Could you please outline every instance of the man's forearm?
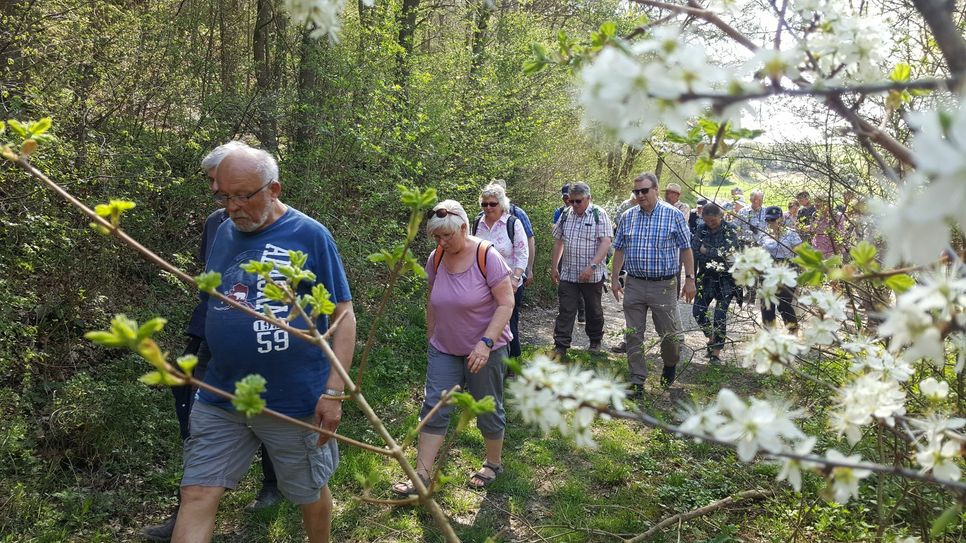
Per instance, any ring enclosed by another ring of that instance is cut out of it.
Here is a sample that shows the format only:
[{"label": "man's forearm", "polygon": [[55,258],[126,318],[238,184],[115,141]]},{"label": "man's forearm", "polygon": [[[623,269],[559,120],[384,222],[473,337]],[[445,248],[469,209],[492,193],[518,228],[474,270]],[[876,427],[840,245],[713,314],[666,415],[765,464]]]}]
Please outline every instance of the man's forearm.
[{"label": "man's forearm", "polygon": [[612,261],[613,266],[612,271],[612,280],[616,281],[618,277],[623,266],[624,258],[623,249],[616,249]]},{"label": "man's forearm", "polygon": [[690,249],[682,249],[680,252],[680,260],[683,267],[684,267],[686,276],[693,277],[695,276],[694,267],[694,262],[692,250]]},{"label": "man's forearm", "polygon": [[601,239],[601,241],[595,254],[592,261],[593,263],[600,264],[604,262],[609,251],[611,244],[611,238],[607,237]]},{"label": "man's forearm", "polygon": [[557,269],[559,266],[563,251],[563,240],[555,240],[552,253],[552,259],[551,264],[553,269]]},{"label": "man's forearm", "polygon": [[[340,364],[347,372],[351,368],[356,339],[356,320],[351,302],[340,302],[333,313],[331,318],[334,323],[340,315],[344,314],[333,334],[332,349],[337,357]],[[326,387],[335,390],[343,390],[345,386],[343,379],[336,371],[331,371]]]}]

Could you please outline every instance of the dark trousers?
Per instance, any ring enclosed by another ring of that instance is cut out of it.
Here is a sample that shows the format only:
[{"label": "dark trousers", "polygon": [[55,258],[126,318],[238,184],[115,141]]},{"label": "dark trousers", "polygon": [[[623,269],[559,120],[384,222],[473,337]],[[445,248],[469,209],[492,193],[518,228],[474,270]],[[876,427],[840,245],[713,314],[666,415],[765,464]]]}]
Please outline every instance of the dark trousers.
[{"label": "dark trousers", "polygon": [[[791,330],[797,329],[798,323],[794,307],[795,289],[782,285],[777,294],[779,301],[777,308],[778,313],[780,313],[786,327]],[[772,325],[776,320],[776,307],[773,303],[770,307],[766,307],[763,299],[762,304],[761,313],[763,322],[767,325]]]},{"label": "dark trousers", "polygon": [[[170,387],[174,397],[176,414],[179,422],[180,435],[183,442],[190,437],[189,419],[195,396],[196,388],[187,386]],[[206,340],[192,336],[183,354],[192,354],[198,356],[198,363],[193,372],[195,378],[203,380],[211,354]],[[261,449],[261,461],[263,472],[263,486],[277,486],[277,476],[264,444]]]},{"label": "dark trousers", "polygon": [[601,342],[603,337],[604,317],[601,303],[604,281],[594,283],[580,283],[561,281],[558,287],[559,311],[556,319],[554,331],[554,342],[556,348],[567,348],[571,347],[573,329],[578,309],[578,300],[584,300],[586,315],[585,330],[591,342]]},{"label": "dark trousers", "polygon": [[514,300],[514,308],[509,323],[510,330],[513,337],[509,345],[509,349],[508,356],[512,358],[521,356],[521,348],[519,334],[518,330],[521,306],[522,306],[524,290],[525,287],[521,284],[515,291]]},{"label": "dark trousers", "polygon": [[[729,306],[736,293],[734,284],[729,276],[722,277],[717,274],[699,274],[697,294],[692,310],[693,315],[696,321],[701,327],[706,337],[710,340],[709,348],[717,350],[723,347],[727,338],[726,326],[727,314]],[[715,303],[713,317],[709,316],[711,302]]]}]

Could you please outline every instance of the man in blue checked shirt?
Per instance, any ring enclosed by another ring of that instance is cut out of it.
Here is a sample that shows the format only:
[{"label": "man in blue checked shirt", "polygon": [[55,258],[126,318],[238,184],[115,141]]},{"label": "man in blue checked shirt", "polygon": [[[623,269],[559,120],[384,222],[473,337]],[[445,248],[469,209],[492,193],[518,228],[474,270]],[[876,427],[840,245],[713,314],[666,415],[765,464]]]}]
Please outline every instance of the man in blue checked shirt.
[{"label": "man in blue checked shirt", "polygon": [[614,246],[613,270],[620,270],[623,265],[627,272],[625,284],[622,288],[616,273],[612,275],[612,292],[618,301],[623,300],[623,308],[629,332],[626,336],[628,363],[631,376],[631,398],[638,398],[642,395],[647,369],[642,350],[647,312],[651,310],[655,328],[661,338],[661,354],[663,362],[662,384],[667,387],[674,381],[683,338],[678,306],[677,278],[681,265],[685,270],[686,277],[681,293],[687,302],[692,302],[696,292],[694,262],[691,247],[691,234],[684,216],[678,209],[658,199],[658,178],[650,172],[639,175],[634,181],[633,193],[639,208],[629,210],[623,214],[615,235]]}]

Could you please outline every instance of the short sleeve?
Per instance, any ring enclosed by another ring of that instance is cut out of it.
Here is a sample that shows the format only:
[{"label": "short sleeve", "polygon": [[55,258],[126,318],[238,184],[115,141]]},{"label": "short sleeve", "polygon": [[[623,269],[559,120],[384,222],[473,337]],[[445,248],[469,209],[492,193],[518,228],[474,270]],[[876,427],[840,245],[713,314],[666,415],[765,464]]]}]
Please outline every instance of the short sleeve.
[{"label": "short sleeve", "polygon": [[561,213],[561,217],[559,217],[557,221],[555,221],[552,232],[553,238],[557,240],[562,240],[563,236],[562,223],[563,213]]},{"label": "short sleeve", "polygon": [[601,208],[599,211],[600,219],[598,226],[597,237],[598,239],[605,238],[611,238],[613,235],[613,227],[612,229],[610,218],[606,211]]},{"label": "short sleeve", "polygon": [[687,249],[691,248],[691,235],[690,231],[687,227],[687,223],[682,213],[677,212],[673,220],[675,236],[676,236],[678,243],[678,247],[681,249]]},{"label": "short sleeve", "polygon": [[626,212],[622,214],[620,219],[617,224],[612,245],[616,249],[623,249],[625,242],[625,233],[627,230],[627,224],[630,219]]},{"label": "short sleeve", "polygon": [[515,207],[515,214],[519,220],[522,224],[525,234],[527,238],[534,237],[534,233],[533,231],[531,222],[526,212],[522,209],[518,207]]},{"label": "short sleeve", "polygon": [[323,227],[322,234],[318,242],[318,260],[315,271],[317,283],[322,283],[330,293],[333,302],[337,303],[350,301],[352,297],[340,254],[329,231]]},{"label": "short sleeve", "polygon": [[487,249],[486,260],[486,280],[487,284],[490,288],[494,287],[511,274],[511,270],[504,259],[495,248],[491,246]]}]

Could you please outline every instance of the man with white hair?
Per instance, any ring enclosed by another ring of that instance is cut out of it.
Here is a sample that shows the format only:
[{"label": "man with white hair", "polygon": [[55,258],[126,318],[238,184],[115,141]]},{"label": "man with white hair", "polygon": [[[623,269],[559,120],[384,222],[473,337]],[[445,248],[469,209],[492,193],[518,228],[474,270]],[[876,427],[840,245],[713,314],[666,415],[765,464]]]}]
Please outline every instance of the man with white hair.
[{"label": "man with white hair", "polygon": [[[201,302],[194,308],[186,333],[189,339],[183,354],[198,356],[198,364],[194,370],[194,375],[200,379],[204,377],[211,354],[205,339],[205,322],[207,310],[207,303]],[[261,452],[262,476],[262,486],[254,502],[247,507],[251,510],[259,510],[272,506],[280,500],[274,468],[263,446]],[[218,165],[232,151],[249,147],[243,142],[234,140],[218,146],[206,155],[201,162],[201,168],[205,173],[211,192],[215,193],[219,190],[216,178]],[[182,442],[190,437],[189,418],[196,390],[193,386],[171,386]],[[211,213],[204,222],[198,256],[198,261],[203,267],[210,253],[215,234],[221,224],[228,219],[228,214],[223,205],[219,204],[216,210]],[[150,541],[170,541],[177,518],[176,511],[160,524],[145,527],[141,534]]]},{"label": "man with white hair", "polygon": [[586,315],[585,330],[590,341],[589,349],[592,353],[600,351],[603,336],[604,318],[601,300],[606,272],[605,260],[610,248],[613,231],[609,217],[603,209],[591,203],[591,188],[585,183],[579,182],[571,185],[569,195],[572,206],[561,214],[553,229],[554,245],[551,258],[551,274],[553,282],[558,285],[559,310],[554,329],[555,352],[562,359],[571,345],[574,322],[578,309],[578,299],[584,299]]},{"label": "man with white hair", "polygon": [[682,192],[682,188],[680,184],[676,183],[669,183],[665,189],[665,200],[666,202],[680,211],[684,217],[686,222],[689,220],[691,212],[690,207],[685,203],[680,200]]},{"label": "man with white hair", "polygon": [[[308,256],[302,268],[315,274],[316,283],[325,287],[335,305],[331,321],[342,320],[331,337],[332,349],[345,369],[351,365],[356,330],[350,292],[341,259],[331,235],[324,226],[280,201],[281,185],[275,160],[265,151],[245,147],[230,152],[218,166],[215,199],[224,205],[231,220],[218,227],[205,270],[222,274],[221,293],[260,313],[269,310],[278,318],[287,319],[290,306],[274,302],[265,295],[266,281],[242,268],[250,260],[282,266],[291,265],[290,251],[299,251]],[[329,541],[332,499],[326,483],[338,465],[338,450],[335,440],[261,414],[248,418],[235,410],[230,402],[203,389],[198,394],[190,416],[191,438],[185,445],[181,500],[173,541],[184,543],[207,542],[212,537],[218,505],[225,489],[234,488],[247,471],[257,449],[263,442],[276,468],[279,490],[288,500],[301,506],[305,530],[311,543]],[[216,298],[209,298],[205,334],[212,356],[203,382],[224,390],[233,390],[236,382],[253,373],[263,376],[267,382],[263,397],[268,408],[332,432],[339,427],[344,382],[318,347]],[[320,333],[326,333],[330,321],[324,316],[312,323]],[[301,281],[297,295],[310,292],[314,282]],[[299,317],[290,324],[305,330],[310,324]]]}]

